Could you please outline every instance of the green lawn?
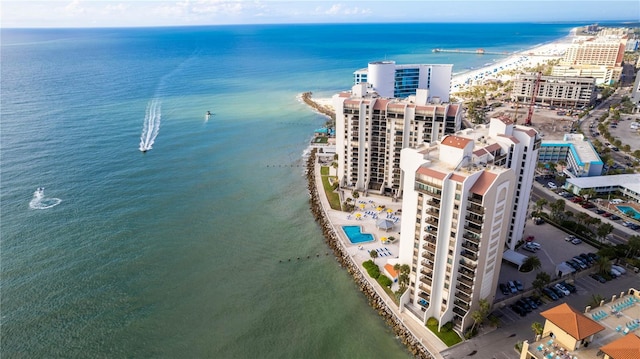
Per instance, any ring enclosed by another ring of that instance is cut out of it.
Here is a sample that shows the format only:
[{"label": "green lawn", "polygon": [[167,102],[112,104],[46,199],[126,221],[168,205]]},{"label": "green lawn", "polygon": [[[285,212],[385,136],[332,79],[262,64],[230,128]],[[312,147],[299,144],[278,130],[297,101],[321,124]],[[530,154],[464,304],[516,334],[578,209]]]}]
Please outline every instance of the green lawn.
[{"label": "green lawn", "polygon": [[431,330],[443,343],[449,347],[450,347],[462,341],[462,340],[455,331],[452,330],[447,332],[439,332],[437,329],[437,325],[433,326],[427,325],[427,328]]},{"label": "green lawn", "polygon": [[[334,191],[329,181],[330,176],[328,176],[329,171],[329,167],[321,167],[322,181],[325,193],[332,209],[337,210],[341,210],[341,206],[340,201],[339,194]],[[327,175],[323,174],[327,172]]]}]

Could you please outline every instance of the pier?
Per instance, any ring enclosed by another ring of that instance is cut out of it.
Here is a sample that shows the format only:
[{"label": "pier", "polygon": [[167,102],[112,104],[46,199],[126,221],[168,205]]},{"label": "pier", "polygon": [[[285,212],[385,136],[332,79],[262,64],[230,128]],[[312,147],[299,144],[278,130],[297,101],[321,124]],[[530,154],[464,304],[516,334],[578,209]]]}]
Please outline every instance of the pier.
[{"label": "pier", "polygon": [[510,52],[502,52],[486,51],[482,48],[474,50],[467,50],[451,49],[447,49],[437,48],[432,50],[432,52],[437,53],[443,52],[444,53],[450,53],[473,54],[477,54],[484,55],[482,54],[495,55],[504,55],[506,56],[514,54]]}]

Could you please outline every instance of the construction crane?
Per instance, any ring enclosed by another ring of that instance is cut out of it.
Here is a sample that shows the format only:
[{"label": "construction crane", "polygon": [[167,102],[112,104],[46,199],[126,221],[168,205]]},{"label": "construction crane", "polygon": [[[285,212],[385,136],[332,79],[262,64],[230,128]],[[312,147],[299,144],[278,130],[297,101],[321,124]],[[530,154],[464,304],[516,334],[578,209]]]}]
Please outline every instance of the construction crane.
[{"label": "construction crane", "polygon": [[531,96],[531,102],[530,100],[528,115],[526,119],[525,124],[527,126],[531,126],[532,115],[533,115],[536,97],[538,93],[540,86],[542,72],[538,72],[535,81],[533,90]]}]

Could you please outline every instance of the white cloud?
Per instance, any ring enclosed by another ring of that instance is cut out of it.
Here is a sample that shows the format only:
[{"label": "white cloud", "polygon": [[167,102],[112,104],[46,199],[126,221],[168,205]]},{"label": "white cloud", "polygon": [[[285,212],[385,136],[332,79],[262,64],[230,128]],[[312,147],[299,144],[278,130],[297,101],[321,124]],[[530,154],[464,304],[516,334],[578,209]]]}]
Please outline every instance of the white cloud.
[{"label": "white cloud", "polygon": [[342,4],[333,4],[328,10],[324,10],[320,7],[316,7],[316,12],[319,12],[323,14],[330,15],[368,15],[372,13],[371,9],[355,7],[347,7]]}]

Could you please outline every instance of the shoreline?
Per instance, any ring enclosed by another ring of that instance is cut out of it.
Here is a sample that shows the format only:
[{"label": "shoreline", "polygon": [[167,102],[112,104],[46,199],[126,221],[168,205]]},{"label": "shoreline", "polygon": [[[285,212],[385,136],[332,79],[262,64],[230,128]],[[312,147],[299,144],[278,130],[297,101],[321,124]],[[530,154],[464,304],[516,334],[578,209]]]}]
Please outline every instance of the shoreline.
[{"label": "shoreline", "polygon": [[322,197],[325,192],[318,189],[323,187],[318,184],[319,169],[316,168],[316,150],[314,149],[307,160],[307,177],[310,200],[310,209],[316,222],[322,230],[326,243],[333,252],[340,266],[350,274],[362,293],[367,297],[369,305],[384,319],[386,324],[392,329],[397,337],[412,355],[416,358],[433,359],[440,353],[433,355],[423,343],[423,339],[416,335],[404,324],[404,320],[397,315],[376,290],[373,284],[368,280],[367,276],[357,264],[339,237],[327,211],[326,196]]},{"label": "shoreline", "polygon": [[451,85],[451,94],[464,91],[478,82],[488,80],[498,80],[503,81],[512,79],[513,76],[504,74],[504,71],[515,70],[521,70],[528,67],[533,67],[545,62],[562,58],[568,47],[577,36],[577,28],[571,28],[569,34],[556,40],[541,44],[532,47],[512,54],[506,58],[476,69],[455,74],[452,76]]}]

